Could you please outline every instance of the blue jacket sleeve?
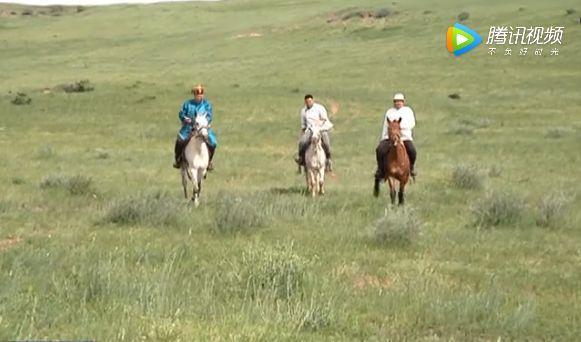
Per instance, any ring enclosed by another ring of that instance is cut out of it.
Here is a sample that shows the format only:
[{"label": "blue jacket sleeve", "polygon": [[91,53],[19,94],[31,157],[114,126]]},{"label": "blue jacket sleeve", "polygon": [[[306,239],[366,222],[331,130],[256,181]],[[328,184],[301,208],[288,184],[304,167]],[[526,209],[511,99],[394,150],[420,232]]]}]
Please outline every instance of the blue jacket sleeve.
[{"label": "blue jacket sleeve", "polygon": [[187,111],[187,102],[188,101],[184,102],[178,116],[181,122],[183,123],[186,117]]},{"label": "blue jacket sleeve", "polygon": [[206,108],[208,120],[208,123],[211,124],[213,119],[213,109],[212,105],[208,100]]}]

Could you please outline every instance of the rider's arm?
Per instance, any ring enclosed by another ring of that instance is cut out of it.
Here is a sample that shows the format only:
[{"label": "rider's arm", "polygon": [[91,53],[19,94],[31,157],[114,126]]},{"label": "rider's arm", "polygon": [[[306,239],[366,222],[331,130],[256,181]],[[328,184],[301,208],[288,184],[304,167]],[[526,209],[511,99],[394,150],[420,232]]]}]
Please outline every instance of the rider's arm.
[{"label": "rider's arm", "polygon": [[387,133],[388,125],[387,126],[388,118],[388,114],[387,111],[383,118],[382,131],[380,138],[380,141],[387,137],[388,131]]},{"label": "rider's arm", "polygon": [[325,107],[322,105],[319,106],[320,109],[319,114],[320,116],[320,120],[324,122],[327,121],[329,121],[328,114]]},{"label": "rider's arm", "polygon": [[415,120],[415,116],[413,112],[409,107],[408,109],[405,114],[405,115],[402,116],[402,121],[400,125],[401,128],[406,129],[412,129],[414,128],[416,123]]},{"label": "rider's arm", "polygon": [[211,124],[213,119],[213,108],[211,103],[209,102],[207,102],[206,111],[207,114],[208,124]]},{"label": "rider's arm", "polygon": [[301,123],[301,132],[303,132],[304,133],[307,127],[306,113],[307,112],[301,109],[300,111]]},{"label": "rider's arm", "polygon": [[178,115],[180,122],[185,123],[187,122],[185,121],[187,117],[188,110],[187,101],[182,105],[182,107]]}]

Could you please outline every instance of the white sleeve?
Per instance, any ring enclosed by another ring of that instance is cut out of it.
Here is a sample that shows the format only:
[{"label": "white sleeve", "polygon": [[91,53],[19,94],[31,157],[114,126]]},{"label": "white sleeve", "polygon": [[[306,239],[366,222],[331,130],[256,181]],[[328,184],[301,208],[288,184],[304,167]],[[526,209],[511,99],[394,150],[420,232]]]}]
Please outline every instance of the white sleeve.
[{"label": "white sleeve", "polygon": [[329,121],[328,114],[325,107],[323,105],[319,105],[319,109],[320,119],[323,120]]},{"label": "white sleeve", "polygon": [[408,109],[403,117],[401,124],[401,128],[406,129],[410,129],[410,130],[414,128],[416,123],[414,114],[410,107]]},{"label": "white sleeve", "polygon": [[306,111],[302,109],[301,109],[299,113],[300,113],[301,121],[301,127],[302,129],[306,129],[307,127],[306,115]]},{"label": "white sleeve", "polygon": [[388,118],[388,112],[386,112],[386,113],[384,116],[382,128],[382,133],[380,137],[380,141],[384,139],[385,138],[387,138],[388,130],[387,122]]}]

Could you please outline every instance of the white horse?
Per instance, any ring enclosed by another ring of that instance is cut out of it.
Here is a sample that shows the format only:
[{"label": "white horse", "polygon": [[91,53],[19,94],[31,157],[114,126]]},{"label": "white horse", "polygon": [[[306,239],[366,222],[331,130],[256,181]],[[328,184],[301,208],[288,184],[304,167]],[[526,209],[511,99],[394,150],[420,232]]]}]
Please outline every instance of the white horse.
[{"label": "white horse", "polygon": [[314,198],[317,194],[324,195],[324,186],[325,174],[326,156],[322,146],[321,131],[319,127],[313,126],[307,127],[311,132],[310,144],[305,154],[305,170],[307,186],[307,189]]},{"label": "white horse", "polygon": [[184,150],[181,167],[182,182],[185,199],[189,198],[187,188],[189,179],[193,184],[193,191],[192,200],[197,208],[199,204],[199,200],[202,187],[202,181],[205,177],[209,161],[209,151],[206,143],[208,140],[208,118],[204,115],[197,115],[194,121],[191,138]]}]

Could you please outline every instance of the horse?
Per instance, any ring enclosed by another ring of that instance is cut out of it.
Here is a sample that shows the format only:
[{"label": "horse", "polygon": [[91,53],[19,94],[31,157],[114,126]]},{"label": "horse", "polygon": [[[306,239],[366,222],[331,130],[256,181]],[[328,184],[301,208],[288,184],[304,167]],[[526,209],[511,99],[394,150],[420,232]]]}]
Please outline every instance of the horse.
[{"label": "horse", "polygon": [[191,199],[196,207],[199,205],[199,200],[202,188],[202,181],[206,175],[209,162],[208,137],[208,130],[209,126],[207,117],[203,115],[196,116],[189,141],[184,149],[181,167],[182,184],[185,198],[188,199],[188,180],[193,183],[193,194]]},{"label": "horse", "polygon": [[305,170],[307,186],[307,191],[311,193],[312,197],[319,195],[324,195],[325,165],[326,167],[326,156],[322,146],[321,130],[317,127],[311,126],[307,128],[311,131],[310,143],[305,155]]},{"label": "horse", "polygon": [[405,199],[405,188],[410,179],[411,174],[410,163],[404,144],[401,138],[400,124],[402,119],[400,117],[398,120],[388,121],[388,135],[390,143],[393,143],[387,155],[387,165],[384,165],[384,181],[387,181],[389,185],[390,191],[391,204],[395,206],[396,186],[396,181],[399,182],[398,201],[398,205],[404,205]]}]

